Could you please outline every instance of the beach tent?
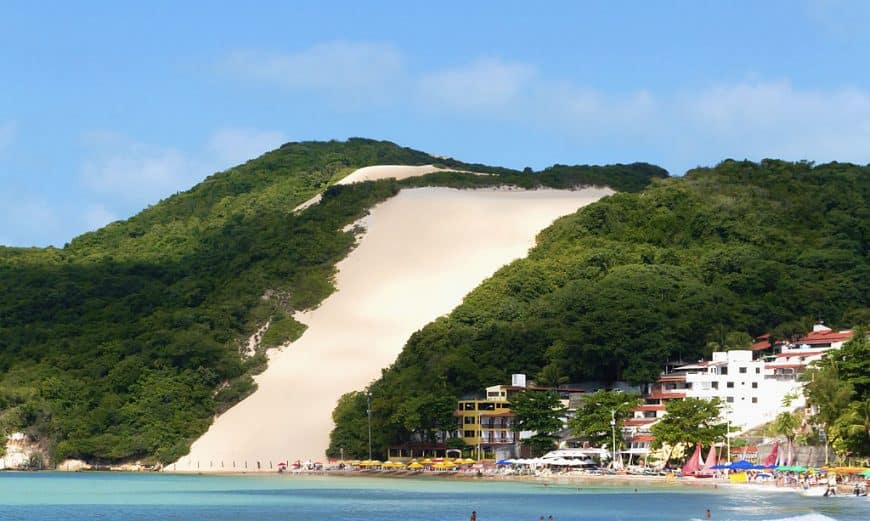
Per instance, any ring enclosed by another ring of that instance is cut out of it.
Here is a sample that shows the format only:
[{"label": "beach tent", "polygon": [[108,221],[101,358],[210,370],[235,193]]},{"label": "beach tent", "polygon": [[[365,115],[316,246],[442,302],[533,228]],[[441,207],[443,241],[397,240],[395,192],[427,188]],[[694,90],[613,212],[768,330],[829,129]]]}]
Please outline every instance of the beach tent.
[{"label": "beach tent", "polygon": [[507,460],[500,460],[496,462],[496,465],[510,465],[511,463]]}]

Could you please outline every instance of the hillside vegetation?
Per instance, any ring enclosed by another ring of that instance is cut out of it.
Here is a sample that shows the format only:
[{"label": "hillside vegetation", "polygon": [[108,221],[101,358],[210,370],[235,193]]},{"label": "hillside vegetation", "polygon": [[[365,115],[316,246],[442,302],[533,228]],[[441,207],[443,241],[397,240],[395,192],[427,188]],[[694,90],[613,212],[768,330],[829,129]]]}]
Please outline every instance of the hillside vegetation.
[{"label": "hillside vegetation", "polygon": [[[870,266],[867,255],[870,236],[870,168],[838,163],[819,165],[768,160],[759,163],[728,161],[713,168],[694,169],[681,178],[662,179],[640,193],[619,193],[562,218],[542,232],[528,258],[512,262],[480,285],[449,315],[435,320],[411,337],[395,364],[371,385],[374,442],[380,456],[388,445],[408,441],[415,432],[425,439],[435,430],[453,430],[452,408],[444,405],[467,393],[479,393],[484,387],[509,381],[511,372],[528,373],[548,384],[566,380],[626,380],[637,383],[654,381],[667,360],[695,360],[709,353],[709,344],[725,345],[729,332],[764,333],[780,325],[822,318],[833,327],[849,327],[869,318]],[[332,436],[329,454],[367,454],[366,397],[361,391],[344,396],[333,413],[337,426]]]},{"label": "hillside vegetation", "polygon": [[[262,345],[278,345],[303,333],[305,327],[291,318],[294,311],[314,307],[331,293],[335,264],[354,247],[354,233],[341,230],[365,214],[369,208],[407,186],[440,185],[466,187],[486,185],[559,186],[606,184],[618,190],[640,190],[654,177],[666,177],[664,170],[644,164],[603,167],[559,167],[540,173],[522,172],[443,159],[385,142],[351,138],[348,142],[290,143],[245,164],[214,175],[189,190],[173,196],[128,219],[78,237],[61,249],[0,248],[0,434],[23,429],[49,449],[55,461],[70,457],[105,463],[137,459],[170,463],[187,452],[191,442],[205,431],[215,416],[255,390],[251,375],[266,367],[263,349],[247,355],[246,339],[266,324]],[[378,164],[429,164],[493,174],[488,176],[448,173],[401,181],[387,180],[342,186],[331,184],[358,168]],[[292,208],[323,191],[323,202],[295,215]]]}]

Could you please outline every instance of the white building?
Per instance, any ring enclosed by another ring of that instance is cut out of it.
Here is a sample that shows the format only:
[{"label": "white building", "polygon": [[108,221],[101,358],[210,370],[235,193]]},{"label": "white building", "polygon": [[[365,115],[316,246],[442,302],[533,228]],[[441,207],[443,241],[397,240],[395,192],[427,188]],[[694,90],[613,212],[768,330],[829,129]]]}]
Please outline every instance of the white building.
[{"label": "white building", "polygon": [[[682,366],[675,370],[686,375],[686,397],[710,399],[716,397],[720,398],[725,405],[724,409],[725,417],[742,432],[761,424],[771,421],[780,413],[803,405],[802,384],[795,378],[775,378],[763,360],[753,360],[751,350],[733,350],[725,352],[714,352],[712,361]],[[786,407],[782,400],[789,395],[795,396],[790,406]]]}]

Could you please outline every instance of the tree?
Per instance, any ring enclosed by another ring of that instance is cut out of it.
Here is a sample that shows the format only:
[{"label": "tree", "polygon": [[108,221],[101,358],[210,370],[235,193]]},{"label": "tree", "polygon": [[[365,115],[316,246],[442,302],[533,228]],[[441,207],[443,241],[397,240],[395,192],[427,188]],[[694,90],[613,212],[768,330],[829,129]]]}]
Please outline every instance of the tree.
[{"label": "tree", "polygon": [[848,341],[838,352],[831,352],[803,375],[805,382],[804,391],[809,403],[814,406],[815,413],[811,420],[826,431],[826,444],[831,444],[838,455],[867,456],[870,452],[870,431],[867,426],[870,422],[870,363],[870,343],[864,329],[856,327],[852,340]]},{"label": "tree", "polygon": [[410,397],[401,404],[393,420],[399,422],[409,431],[419,434],[422,441],[433,442],[437,439],[436,433],[452,430],[455,426],[455,420],[453,414],[456,408],[456,400],[450,396],[440,396],[432,393],[428,393],[420,396]]},{"label": "tree", "polygon": [[565,409],[556,393],[543,391],[530,391],[526,390],[518,393],[511,398],[511,410],[516,416],[516,420],[512,428],[515,432],[530,431],[536,433],[522,443],[529,445],[534,455],[540,455],[552,449],[557,438],[556,433],[563,428],[562,418],[565,413]]},{"label": "tree", "polygon": [[638,406],[640,402],[640,398],[638,394],[601,390],[585,398],[582,407],[573,418],[569,419],[569,427],[573,435],[584,438],[594,446],[612,445],[611,411],[615,412],[617,439],[617,450],[623,443],[621,432],[624,420],[632,416],[632,409]]},{"label": "tree", "polygon": [[786,458],[786,465],[792,464],[794,449],[794,442],[801,424],[801,419],[799,415],[788,411],[785,411],[776,416],[773,423],[773,429],[776,434],[785,436],[787,441]]},{"label": "tree", "polygon": [[651,427],[651,431],[654,436],[653,447],[657,449],[665,445],[670,445],[670,450],[667,460],[669,461],[674,449],[678,446],[685,445],[692,445],[699,442],[703,445],[710,445],[723,438],[727,433],[727,424],[721,421],[721,400],[717,398],[709,400],[697,398],[686,398],[682,400],[671,400],[667,402],[665,416]]},{"label": "tree", "polygon": [[568,382],[568,378],[563,375],[558,366],[557,366],[552,363],[543,367],[539,374],[537,375],[536,380],[537,384],[555,389]]}]

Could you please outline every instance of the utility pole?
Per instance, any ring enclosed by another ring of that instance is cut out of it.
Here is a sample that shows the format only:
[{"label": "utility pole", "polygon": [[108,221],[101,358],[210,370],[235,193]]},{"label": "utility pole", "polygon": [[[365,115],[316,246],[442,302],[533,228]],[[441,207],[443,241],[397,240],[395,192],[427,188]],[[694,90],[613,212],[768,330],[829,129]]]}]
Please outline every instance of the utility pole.
[{"label": "utility pole", "polygon": [[611,464],[614,469],[616,468],[616,442],[615,431],[616,421],[615,416],[616,410],[611,408],[611,418],[612,440],[612,459]]},{"label": "utility pole", "polygon": [[727,428],[726,435],[726,459],[730,464],[730,431],[731,425],[730,416],[727,416],[726,421]]},{"label": "utility pole", "polygon": [[371,392],[366,392],[367,402],[368,429],[368,458],[370,462],[372,459],[372,438],[371,415],[372,411],[371,406]]},{"label": "utility pole", "polygon": [[483,427],[481,421],[481,415],[478,411],[477,420],[478,433],[477,440],[478,440],[477,447],[477,460],[481,462],[481,439],[483,435]]}]

